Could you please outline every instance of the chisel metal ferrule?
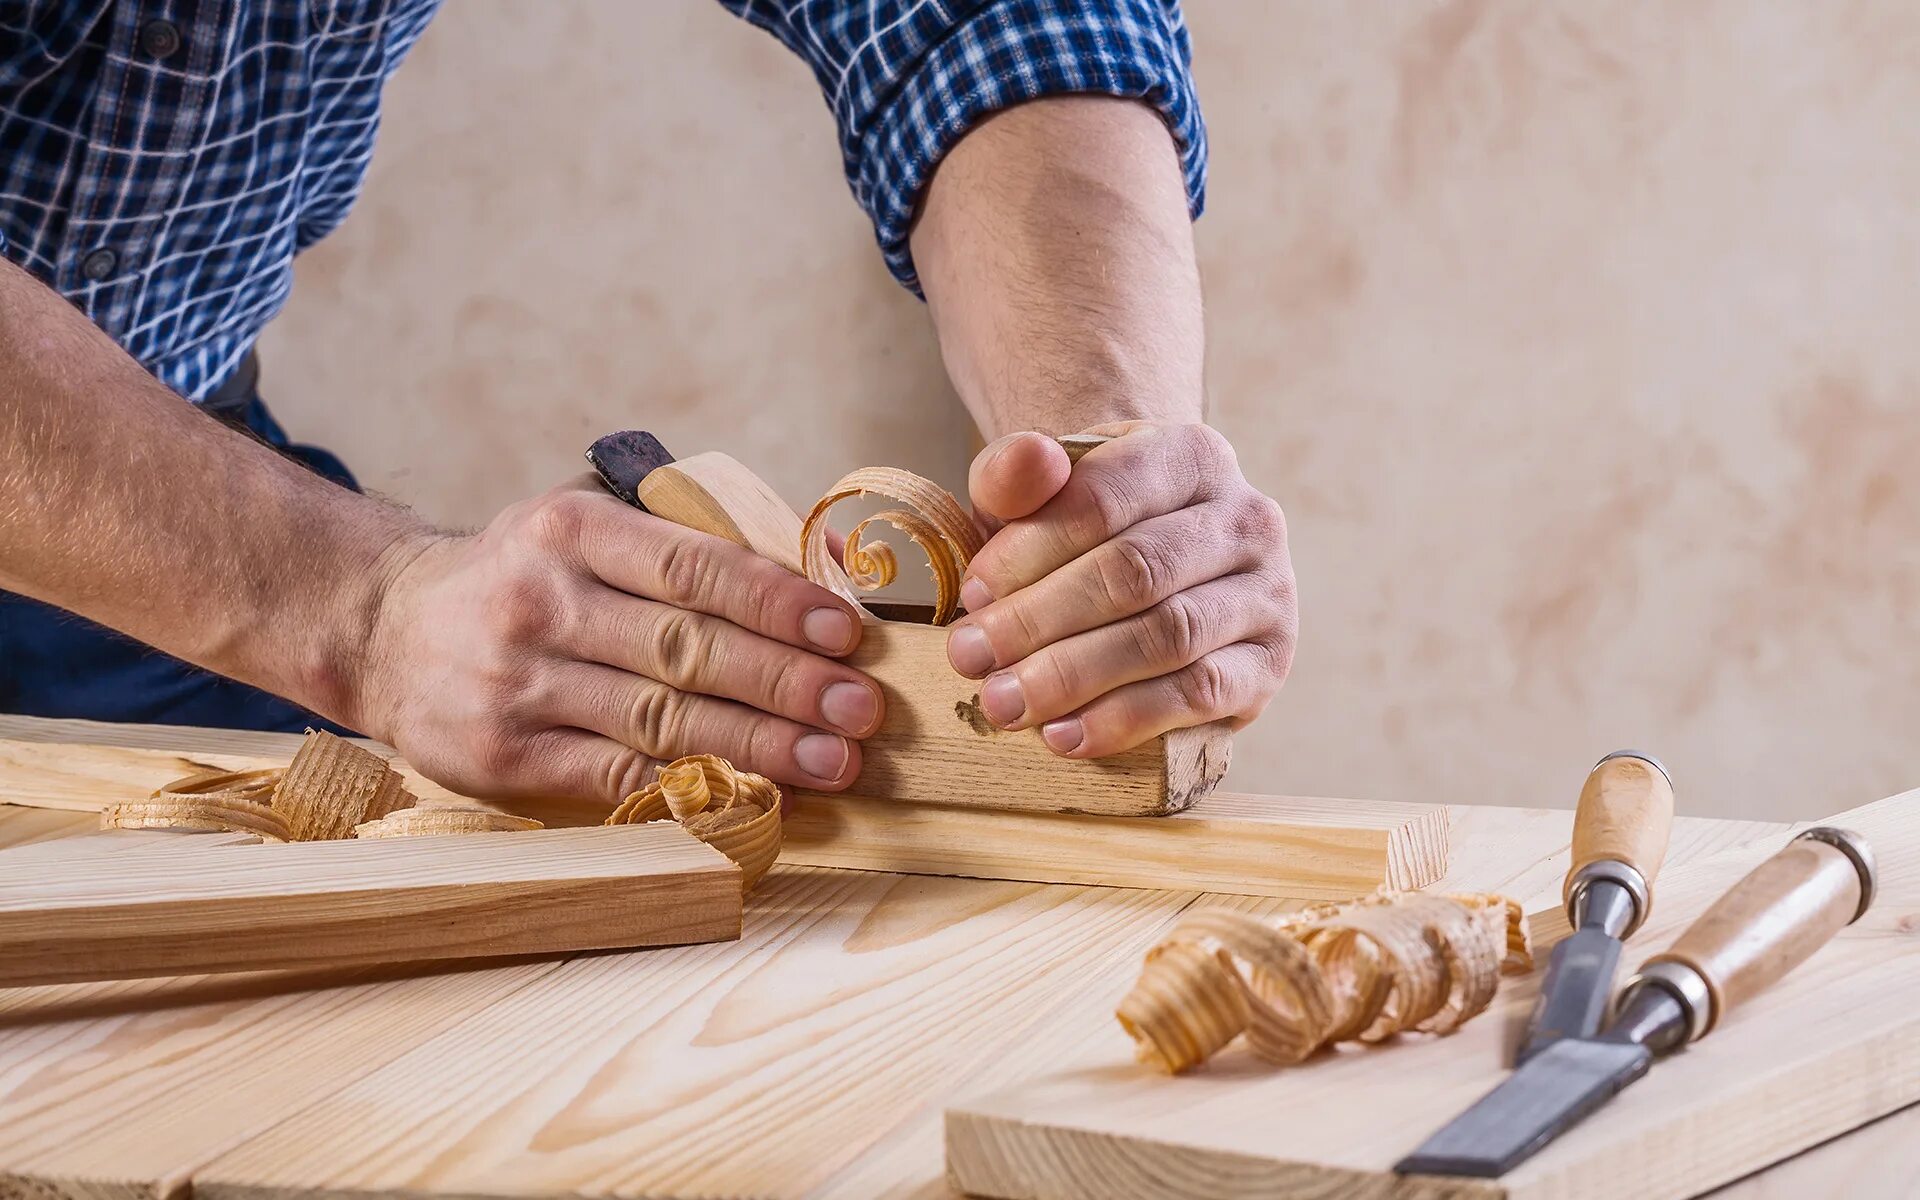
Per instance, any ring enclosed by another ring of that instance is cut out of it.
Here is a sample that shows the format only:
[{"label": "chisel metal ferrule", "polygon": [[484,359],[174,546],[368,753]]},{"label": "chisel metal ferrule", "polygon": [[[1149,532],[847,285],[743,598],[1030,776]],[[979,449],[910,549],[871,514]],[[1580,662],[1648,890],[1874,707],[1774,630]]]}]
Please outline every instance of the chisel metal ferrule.
[{"label": "chisel metal ferrule", "polygon": [[1877,891],[1877,862],[1869,844],[1858,833],[1839,827],[1822,826],[1809,829],[1799,834],[1794,840],[1808,840],[1822,842],[1839,850],[1851,860],[1858,874],[1860,882],[1858,906],[1849,923],[1857,922],[1871,907]]},{"label": "chisel metal ferrule", "polygon": [[1568,881],[1566,893],[1566,912],[1570,925],[1577,930],[1585,925],[1584,907],[1588,891],[1595,884],[1603,881],[1616,884],[1626,891],[1632,902],[1632,912],[1622,929],[1607,931],[1622,941],[1631,936],[1644,922],[1650,911],[1650,890],[1644,875],[1634,867],[1615,859],[1600,859],[1582,866]]},{"label": "chisel metal ferrule", "polygon": [[1711,1028],[1714,1018],[1712,993],[1705,978],[1695,969],[1683,963],[1669,960],[1646,963],[1630,980],[1620,994],[1616,1011],[1624,1011],[1640,989],[1648,987],[1657,988],[1671,996],[1685,1012],[1687,1023],[1685,1042],[1696,1041]]}]

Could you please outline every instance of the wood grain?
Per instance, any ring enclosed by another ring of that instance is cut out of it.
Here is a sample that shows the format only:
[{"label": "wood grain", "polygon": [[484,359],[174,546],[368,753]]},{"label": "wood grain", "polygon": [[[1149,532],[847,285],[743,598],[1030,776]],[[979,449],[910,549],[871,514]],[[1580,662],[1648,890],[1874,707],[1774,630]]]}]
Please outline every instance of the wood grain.
[{"label": "wood grain", "polygon": [[[1882,897],[1877,907],[1784,980],[1737,1012],[1708,1040],[1661,1064],[1622,1097],[1500,1181],[1398,1179],[1390,1165],[1502,1077],[1537,987],[1537,977],[1521,981],[1489,1013],[1446,1040],[1413,1039],[1276,1073],[1235,1062],[1170,1080],[1129,1062],[1123,1038],[1115,1030],[1056,1072],[953,1107],[947,1121],[948,1169],[964,1188],[992,1196],[1334,1196],[1675,1197],[1696,1194],[1920,1098],[1920,1014],[1911,1003],[1920,975],[1920,792],[1851,811],[1835,821],[1868,836],[1881,858]],[[1780,846],[1769,839],[1665,874],[1661,907],[1628,949],[1629,966],[1668,942],[1725,889]]]},{"label": "wood grain", "polygon": [[[1087,1046],[1117,1035],[1109,1011],[1136,971],[1139,955],[1196,896],[818,871],[779,866],[749,905],[743,942],[601,955],[567,964],[575,972],[620,967],[630,988],[607,984],[587,994],[579,974],[555,986],[553,959],[453,972],[424,967],[147,980],[0,991],[0,1197],[95,1200],[178,1198],[214,1157],[240,1158],[265,1131],[300,1147],[301,1161],[346,1160],[335,1174],[238,1183],[254,1196],[334,1195],[342,1175],[375,1172],[362,1157],[412,1171],[423,1195],[472,1188],[483,1194],[560,1195],[587,1178],[598,1195],[947,1196],[940,1153],[942,1109],[960,1093],[1002,1088],[1080,1060]],[[1538,908],[1554,904],[1567,858],[1567,812],[1466,808],[1453,810],[1454,854],[1441,888],[1510,890]],[[409,1066],[447,1094],[371,1146],[336,1137],[350,1085],[430,1044]],[[1783,825],[1677,819],[1670,868],[1760,836],[1770,851],[1783,840]],[[627,1168],[616,1162],[622,1122],[694,1106]],[[92,828],[91,815],[0,808],[0,840],[24,816],[38,834]],[[524,989],[517,1017],[480,1038],[438,1036]],[[505,1158],[524,1143],[536,1147],[528,1162],[496,1180],[458,1169],[469,1154]],[[772,1170],[736,1149],[771,1128],[780,1140]],[[1278,913],[1294,900],[1215,897],[1208,901]],[[511,1071],[489,1071],[490,1058],[514,1055],[529,1036],[549,1053],[519,1055]],[[174,729],[157,748],[196,752],[201,734]],[[510,1149],[488,1150],[496,1123],[504,1123]],[[628,989],[645,1011],[627,1011]],[[700,997],[682,1014],[677,997]]]},{"label": "wood grain", "polygon": [[[1381,885],[1422,886],[1446,868],[1447,827],[1444,807],[1375,802],[1216,795],[1180,814],[1157,820],[901,804],[888,799],[804,793],[787,820],[785,861],[808,865],[1111,886],[1176,887],[1265,895],[1343,898]],[[284,763],[301,742],[298,736],[160,727],[116,726],[0,717],[0,792],[76,810],[143,798],[157,785],[204,762],[235,770]],[[599,823],[607,809],[585,805],[575,814],[549,803],[539,815],[566,824]],[[433,803],[462,799],[430,784]],[[395,768],[412,784],[419,776],[394,758]],[[78,743],[77,736],[120,744]]]},{"label": "wood grain", "polygon": [[754,911],[739,945],[672,951],[644,963],[617,957],[572,962],[538,989],[498,1005],[210,1164],[194,1177],[197,1200],[328,1195],[798,1196],[812,1193],[956,1078],[1016,1047],[1116,963],[1138,955],[1192,895],[783,869],[770,877],[770,907]]},{"label": "wood grain", "polygon": [[739,868],[674,825],[660,824],[449,837],[230,846],[184,838],[161,853],[94,855],[80,871],[66,859],[9,862],[0,882],[0,987],[148,976],[559,952],[709,941],[737,937],[741,918]]},{"label": "wood grain", "polygon": [[1712,1003],[1705,1030],[1710,1033],[1730,1012],[1761,993],[1820,948],[1853,918],[1861,901],[1861,878],[1852,860],[1833,845],[1799,838],[1762,863],[1725,894],[1719,897],[1669,948],[1653,956],[1650,962],[1673,961],[1691,966],[1707,984]]},{"label": "wood grain", "polygon": [[1448,813],[1440,806],[1216,793],[1185,812],[1155,820],[1024,812],[996,812],[932,805],[904,805],[852,795],[803,800],[787,815],[784,859],[799,864],[909,873],[1147,888],[1170,887],[1250,895],[1343,900],[1381,887],[1420,888],[1442,877],[1448,862]]},{"label": "wood grain", "polygon": [[1578,799],[1572,845],[1572,867],[1575,871],[1599,859],[1623,862],[1639,872],[1651,890],[1666,855],[1674,811],[1674,792],[1665,774],[1648,761],[1637,757],[1627,756],[1604,759],[1588,776]]}]

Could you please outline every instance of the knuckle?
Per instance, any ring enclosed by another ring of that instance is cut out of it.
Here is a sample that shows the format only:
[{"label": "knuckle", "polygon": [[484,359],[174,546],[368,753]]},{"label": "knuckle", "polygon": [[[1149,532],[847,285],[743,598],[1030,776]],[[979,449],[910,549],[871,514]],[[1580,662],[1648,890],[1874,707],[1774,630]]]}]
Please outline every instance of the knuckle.
[{"label": "knuckle", "polygon": [[548,494],[536,500],[528,517],[530,532],[536,541],[547,547],[571,549],[578,546],[584,534],[590,511],[590,499],[578,492],[565,491]]},{"label": "knuckle", "polygon": [[606,765],[602,793],[603,797],[616,802],[644,788],[652,776],[657,764],[655,759],[639,750],[623,746],[613,753]]},{"label": "knuckle", "polygon": [[1084,540],[1106,539],[1130,525],[1133,506],[1130,483],[1124,473],[1105,471],[1089,473],[1082,490],[1084,502],[1080,509],[1080,533]]},{"label": "knuckle", "polygon": [[1075,656],[1056,650],[1035,654],[1020,665],[1017,673],[1028,704],[1026,719],[1030,722],[1044,713],[1050,713],[1082,697],[1088,676]]},{"label": "knuckle", "polygon": [[1192,711],[1204,714],[1215,714],[1225,711],[1232,689],[1232,680],[1216,656],[1209,656],[1189,665],[1177,678],[1181,698]]},{"label": "knuckle", "polygon": [[1209,621],[1201,606],[1183,592],[1160,603],[1139,627],[1142,632],[1142,650],[1148,661],[1165,666],[1184,666],[1191,663],[1209,648],[1205,642]]},{"label": "knuckle", "polygon": [[675,537],[666,541],[657,564],[661,593],[657,598],[681,608],[694,607],[706,595],[711,569],[711,555],[697,540]]},{"label": "knuckle", "polygon": [[503,724],[492,723],[481,726],[473,745],[472,757],[475,768],[485,776],[496,781],[506,781],[515,778],[519,773],[526,756],[526,746],[523,738]]},{"label": "knuckle", "polygon": [[628,743],[655,757],[672,759],[685,724],[687,700],[684,694],[664,684],[648,683],[636,688],[628,701],[625,726],[631,733]]},{"label": "knuckle", "polygon": [[995,650],[998,661],[1004,663],[1021,659],[1048,642],[1037,608],[1031,602],[1031,597],[1016,596],[1007,601],[996,604],[976,619],[976,623],[987,633],[990,646]]},{"label": "knuckle", "polygon": [[1157,550],[1141,537],[1123,535],[1106,543],[1094,556],[1095,575],[1101,594],[1095,599],[1102,600],[1110,611],[1121,613],[1137,612],[1158,600],[1164,591],[1166,573]]},{"label": "knuckle", "polygon": [[681,685],[696,672],[699,664],[709,661],[713,647],[713,634],[707,623],[696,614],[679,608],[666,608],[659,613],[653,628],[653,645],[656,659],[665,681]]}]

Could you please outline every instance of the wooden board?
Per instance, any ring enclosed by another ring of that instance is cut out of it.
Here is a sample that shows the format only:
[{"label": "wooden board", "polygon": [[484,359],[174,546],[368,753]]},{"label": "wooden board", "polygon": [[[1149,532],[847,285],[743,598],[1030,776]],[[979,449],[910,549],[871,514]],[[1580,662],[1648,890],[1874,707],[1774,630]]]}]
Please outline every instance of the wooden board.
[{"label": "wooden board", "polygon": [[[1011,732],[994,728],[980,711],[979,683],[955,673],[946,656],[947,629],[903,621],[867,620],[860,645],[845,661],[872,677],[882,688],[886,712],[881,729],[862,743],[863,767],[859,786],[864,794],[904,802],[1031,811],[1090,813],[1115,816],[1158,816],[1182,810],[1211,791],[1227,769],[1231,735],[1226,722],[1162,735],[1129,752],[1094,761],[1062,759],[1045,746],[1037,729]],[[637,490],[648,510],[668,520],[730,540],[799,573],[801,518],[761,480],[729,455],[708,451],[654,470]],[[835,589],[857,604],[859,597],[841,575]]]},{"label": "wooden board", "polygon": [[[259,845],[263,839],[250,832],[150,830],[92,830],[0,849],[0,882],[31,864],[35,870],[44,870],[54,863],[71,865],[90,862],[106,857],[158,851],[170,852],[181,845],[191,845],[197,849],[212,846]],[[11,809],[5,811],[36,812],[49,810]]]},{"label": "wooden board", "polygon": [[829,872],[786,872],[771,877],[780,889],[737,946],[678,953],[679,969],[615,958],[571,962],[536,992],[509,999],[205,1167],[194,1176],[195,1200],[334,1195],[796,1196],[810,1194],[938,1089],[1040,1028],[1059,1004],[1144,947],[1189,895]]},{"label": "wooden board", "polygon": [[[55,1200],[176,1200],[215,1156],[238,1160],[269,1129],[301,1146],[299,1161],[358,1156],[333,1130],[348,1114],[320,1102],[420,1046],[438,1044],[425,1074],[461,1099],[399,1142],[366,1152],[414,1163],[421,1195],[449,1192],[429,1158],[459,1164],[471,1145],[486,1147],[493,1114],[537,1147],[529,1162],[491,1191],[558,1196],[580,1178],[596,1180],[595,1195],[945,1197],[939,1134],[943,1106],[960,1091],[1008,1085],[1076,1049],[1074,1037],[1133,973],[1140,953],[1195,895],[1055,888],[793,869],[783,864],[749,900],[743,941],[598,956],[591,963],[619,963],[651,1014],[677,1013],[675,997],[696,996],[696,1011],[646,1033],[611,985],[583,1012],[579,976],[556,983],[553,959],[458,973],[417,968],[155,980],[0,991],[0,1196]],[[1476,808],[1457,811],[1460,853],[1443,887],[1516,889],[1548,903],[1565,868],[1567,814]],[[691,1103],[706,1125],[679,1118],[619,1182],[605,1162],[620,1126],[648,1096],[647,1119]],[[1774,826],[1678,820],[1668,869]],[[524,988],[524,1027],[503,1023],[486,1037],[434,1038]],[[481,1066],[557,1020],[566,1023],[508,1075],[485,1074]],[[773,1128],[792,1173],[778,1176],[735,1148]],[[323,1196],[340,1172],[307,1176],[289,1165],[274,1194]],[[833,1044],[787,1071],[778,1062],[818,1034]],[[1255,912],[1285,911],[1293,901],[1239,900]],[[0,836],[23,812],[0,808]],[[235,1185],[264,1196],[267,1183],[240,1179]]]},{"label": "wooden board", "polygon": [[1447,869],[1449,817],[1444,807],[1380,802],[1216,793],[1184,812],[1156,820],[966,809],[843,796],[801,801],[788,816],[783,860],[800,864],[910,873],[1133,887],[1170,887],[1250,895],[1343,899],[1385,886],[1414,889],[1435,882]]},{"label": "wooden board", "polygon": [[231,846],[184,838],[158,852],[89,855],[82,871],[69,860],[29,856],[0,873],[0,987],[115,978],[544,953],[704,942],[738,937],[742,912],[739,868],[670,822],[645,825],[454,836]]},{"label": "wooden board", "polygon": [[[1501,1078],[1537,988],[1538,974],[1507,990],[1493,1010],[1449,1039],[1421,1039],[1325,1057],[1293,1070],[1273,1070],[1236,1054],[1187,1077],[1168,1079],[1132,1062],[1128,1043],[1111,1021],[1064,1067],[1016,1087],[960,1103],[948,1111],[947,1169],[960,1186],[979,1194],[1004,1197],[1244,1196],[1462,1197],[1680,1197],[1727,1181],[1920,1098],[1920,840],[1920,792],[1852,811],[1835,820],[1870,837],[1882,864],[1881,898],[1875,909],[1787,979],[1731,1017],[1706,1041],[1661,1064],[1622,1097],[1500,1181],[1399,1179],[1390,1165]],[[1663,874],[1654,918],[1628,949],[1628,966],[1663,947],[1717,895],[1780,845],[1771,839]]]},{"label": "wooden board", "polygon": [[[890,799],[804,794],[788,817],[783,861],[797,864],[914,873],[1323,898],[1344,898],[1387,884],[1401,888],[1428,884],[1448,867],[1448,826],[1445,806],[1215,794],[1180,814],[1152,820],[900,804]],[[159,783],[209,765],[228,771],[285,764],[299,744],[298,736],[0,717],[0,797],[79,810],[145,797]],[[552,802],[536,808],[533,815],[571,823],[599,821],[605,808]],[[454,799],[394,759],[395,765],[427,799]]]}]

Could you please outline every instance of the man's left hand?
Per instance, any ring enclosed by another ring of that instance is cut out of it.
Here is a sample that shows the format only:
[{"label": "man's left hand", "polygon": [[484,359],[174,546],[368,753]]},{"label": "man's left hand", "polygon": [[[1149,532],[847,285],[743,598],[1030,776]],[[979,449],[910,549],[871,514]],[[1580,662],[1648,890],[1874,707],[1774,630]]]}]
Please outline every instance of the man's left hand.
[{"label": "man's left hand", "polygon": [[962,675],[984,679],[980,703],[988,718],[1008,730],[1039,726],[1047,745],[1066,758],[1093,758],[1121,752],[1169,730],[1225,719],[1239,728],[1259,714],[1279,689],[1291,665],[1297,626],[1295,585],[1281,508],[1245,481],[1228,441],[1206,425],[1128,422],[1087,431],[1116,436],[1071,465],[1059,444],[1039,433],[1018,433],[995,441],[974,460],[969,484],[977,514],[1003,524],[971,562],[961,596],[970,612],[949,632],[948,658]]}]

